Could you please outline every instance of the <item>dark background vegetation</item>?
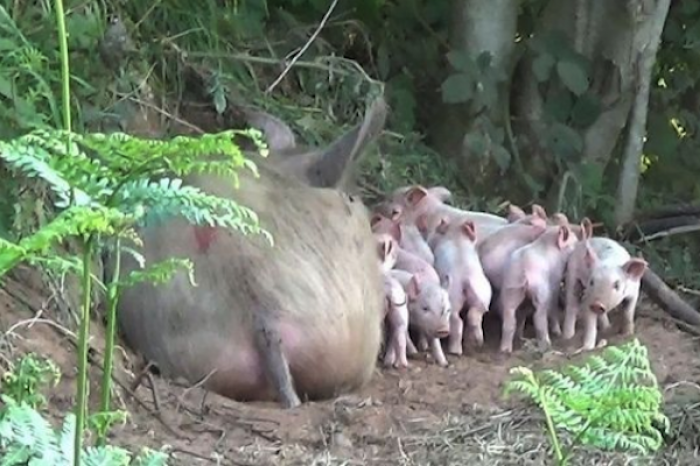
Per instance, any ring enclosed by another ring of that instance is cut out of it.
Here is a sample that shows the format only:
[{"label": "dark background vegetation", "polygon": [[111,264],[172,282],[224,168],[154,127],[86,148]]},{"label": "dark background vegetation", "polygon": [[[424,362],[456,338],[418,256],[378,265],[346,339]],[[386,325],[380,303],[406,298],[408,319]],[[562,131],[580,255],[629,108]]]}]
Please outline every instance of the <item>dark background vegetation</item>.
[{"label": "dark background vegetation", "polygon": [[[388,190],[409,183],[448,186],[455,194],[456,204],[498,212],[506,200],[524,206],[537,202],[577,220],[587,214],[612,232],[660,206],[693,204],[699,200],[698,78],[700,74],[700,3],[693,0],[672,1],[667,17],[661,1],[640,0],[627,2],[542,0],[515,1],[435,0],[331,0],[70,1],[66,2],[75,130],[122,131],[155,137],[240,126],[235,110],[240,105],[256,105],[285,120],[307,144],[322,144],[359,119],[369,101],[384,91],[392,111],[381,145],[366,158],[360,183],[370,204]],[[0,138],[10,138],[40,127],[60,127],[60,68],[52,2],[48,1],[3,1],[0,10]],[[664,22],[662,38],[651,73],[651,85],[638,191],[625,189],[635,208],[633,212],[615,211],[623,202],[618,188],[625,152],[633,129],[634,101],[644,77],[635,71],[645,58],[638,43],[655,20]],[[690,232],[645,243],[636,238],[636,246],[668,282],[688,290],[700,287],[697,234]],[[7,236],[42,221],[41,193],[16,190],[12,179],[4,175],[0,212],[0,232]],[[14,215],[27,203],[34,205],[32,218]],[[330,7],[334,8],[319,34],[310,41]],[[309,46],[288,71],[290,59]],[[687,215],[684,223],[698,222]]]}]

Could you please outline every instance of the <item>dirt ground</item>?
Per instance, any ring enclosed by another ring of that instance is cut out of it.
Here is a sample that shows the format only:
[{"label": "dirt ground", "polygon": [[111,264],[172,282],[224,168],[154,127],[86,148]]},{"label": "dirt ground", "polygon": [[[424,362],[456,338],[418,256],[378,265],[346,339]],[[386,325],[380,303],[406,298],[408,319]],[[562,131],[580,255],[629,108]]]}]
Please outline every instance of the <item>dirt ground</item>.
[{"label": "dirt ground", "polygon": [[[157,448],[168,444],[173,454],[172,465],[218,464],[223,465],[283,464],[288,465],[392,465],[463,464],[478,460],[489,465],[547,465],[547,444],[538,413],[521,401],[503,398],[503,388],[510,367],[517,365],[550,366],[581,358],[554,352],[539,355],[527,343],[518,348],[510,360],[496,364],[492,359],[499,332],[491,321],[487,330],[488,348],[480,354],[450,358],[450,367],[441,369],[428,360],[413,359],[407,372],[378,368],[370,385],[363,390],[331,401],[307,403],[295,410],[283,410],[273,403],[238,403],[204,391],[153,376],[155,391],[146,379],[131,397],[124,388],[132,384],[134,355],[122,349],[117,356],[119,387],[116,402],[131,414],[128,424],[113,429],[110,442],[135,450],[144,445]],[[57,313],[45,310],[51,302],[39,284],[25,278],[21,282],[6,279],[0,291],[0,366],[5,370],[10,362],[28,350],[52,359],[64,373],[60,385],[49,395],[49,416],[57,421],[74,405],[75,367],[74,336],[55,320]],[[644,301],[638,309],[637,336],[648,348],[659,381],[666,391],[666,401],[683,400],[682,407],[700,405],[700,362],[699,339],[679,330],[659,309]],[[632,460],[625,456],[581,450],[571,464],[676,464],[700,464],[693,446],[678,442],[657,458]],[[96,406],[101,369],[94,363],[90,371],[92,405]],[[103,326],[93,321],[91,347],[101,355]],[[689,423],[679,430],[697,438],[699,430],[691,430],[692,417],[679,415],[676,422]],[[613,337],[608,339],[613,344],[621,340]]]}]

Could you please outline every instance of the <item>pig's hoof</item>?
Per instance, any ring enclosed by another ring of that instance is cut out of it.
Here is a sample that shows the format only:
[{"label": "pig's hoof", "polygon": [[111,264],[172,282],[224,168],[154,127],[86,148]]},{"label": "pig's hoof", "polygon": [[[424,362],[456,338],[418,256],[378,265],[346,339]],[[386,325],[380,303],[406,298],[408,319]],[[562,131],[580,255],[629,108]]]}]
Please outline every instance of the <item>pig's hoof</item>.
[{"label": "pig's hoof", "polygon": [[460,341],[460,343],[448,345],[447,351],[449,354],[456,355],[462,355],[463,353],[462,343]]},{"label": "pig's hoof", "polygon": [[443,368],[445,368],[449,367],[449,363],[446,359],[445,361],[436,361],[437,365]]},{"label": "pig's hoof", "polygon": [[509,359],[511,355],[511,351],[504,351],[500,350],[494,354],[492,358],[494,363],[505,363]]},{"label": "pig's hoof", "polygon": [[298,407],[301,405],[301,401],[295,392],[294,394],[290,394],[284,397],[281,404],[286,409],[293,409]]}]

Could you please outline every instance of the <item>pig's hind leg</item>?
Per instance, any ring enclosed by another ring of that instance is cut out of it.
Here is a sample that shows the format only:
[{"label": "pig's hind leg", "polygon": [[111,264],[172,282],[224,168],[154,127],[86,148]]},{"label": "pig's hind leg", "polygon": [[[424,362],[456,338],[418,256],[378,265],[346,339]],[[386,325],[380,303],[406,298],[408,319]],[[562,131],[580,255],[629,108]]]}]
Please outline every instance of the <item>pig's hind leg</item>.
[{"label": "pig's hind leg", "polygon": [[281,337],[278,330],[271,325],[267,324],[266,319],[264,315],[256,314],[255,321],[254,338],[255,344],[263,365],[263,369],[268,379],[276,393],[282,405],[286,408],[294,408],[300,405],[301,401],[298,396],[295,390],[288,360],[284,354],[281,342]]},{"label": "pig's hind leg", "polygon": [[516,330],[517,322],[517,317],[516,313],[519,307],[524,301],[526,296],[524,288],[520,287],[516,288],[504,288],[500,294],[500,306],[502,322],[502,328],[501,341],[499,351],[502,353],[508,354],[512,352],[513,342]]},{"label": "pig's hind leg", "polygon": [[548,350],[551,346],[551,342],[549,332],[550,315],[555,311],[557,298],[556,294],[552,293],[550,287],[541,282],[539,285],[530,290],[530,294],[532,302],[535,308],[533,319],[537,339],[539,348],[542,351]]}]

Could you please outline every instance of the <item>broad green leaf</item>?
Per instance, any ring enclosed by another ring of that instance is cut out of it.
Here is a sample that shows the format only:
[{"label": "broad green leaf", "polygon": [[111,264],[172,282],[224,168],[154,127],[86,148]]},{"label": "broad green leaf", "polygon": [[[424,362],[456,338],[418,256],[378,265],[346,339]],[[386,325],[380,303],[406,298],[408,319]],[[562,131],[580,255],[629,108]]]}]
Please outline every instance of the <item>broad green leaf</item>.
[{"label": "broad green leaf", "polygon": [[557,155],[564,159],[572,159],[583,150],[583,140],[580,135],[576,131],[564,124],[560,123],[554,123],[549,129],[548,133],[550,146]]},{"label": "broad green leaf", "polygon": [[582,66],[572,61],[559,61],[557,64],[557,72],[564,85],[573,93],[580,96],[588,89],[589,83],[585,71]]},{"label": "broad green leaf", "polygon": [[457,73],[449,76],[443,83],[441,87],[443,102],[450,104],[464,103],[469,101],[473,97],[474,87],[474,82],[470,77],[463,73]]},{"label": "broad green leaf", "polygon": [[550,76],[553,67],[555,63],[555,59],[550,54],[544,53],[540,53],[538,57],[533,60],[532,67],[533,72],[536,78],[539,82],[543,82],[548,80]]},{"label": "broad green leaf", "polygon": [[492,147],[492,155],[495,161],[501,170],[503,172],[509,168],[512,158],[510,152],[506,148],[499,144]]},{"label": "broad green leaf", "polygon": [[547,95],[544,107],[545,115],[558,122],[564,122],[568,120],[572,110],[573,104],[573,99],[570,93],[560,88],[551,87]]},{"label": "broad green leaf", "polygon": [[465,135],[463,142],[464,146],[468,147],[469,152],[478,156],[482,156],[485,154],[487,147],[487,143],[485,139],[481,133],[477,131],[473,131]]},{"label": "broad green leaf", "polygon": [[599,98],[588,92],[581,96],[576,102],[571,112],[572,122],[575,126],[586,128],[595,122],[598,118],[602,110],[602,106]]},{"label": "broad green leaf", "polygon": [[680,144],[680,140],[667,115],[661,114],[650,113],[647,125],[647,139],[644,146],[644,151],[650,153],[657,155],[661,158],[664,158],[671,163],[669,159],[673,158]]},{"label": "broad green leaf", "polygon": [[475,63],[467,52],[459,50],[452,50],[446,54],[449,63],[458,71],[466,71],[475,68]]}]

